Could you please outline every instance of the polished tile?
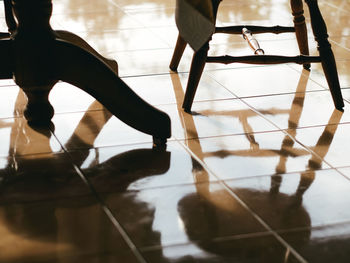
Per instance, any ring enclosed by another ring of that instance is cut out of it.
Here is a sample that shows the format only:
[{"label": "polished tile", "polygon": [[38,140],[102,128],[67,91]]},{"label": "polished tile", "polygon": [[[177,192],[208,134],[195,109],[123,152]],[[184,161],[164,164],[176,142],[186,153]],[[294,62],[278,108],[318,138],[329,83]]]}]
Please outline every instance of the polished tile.
[{"label": "polished tile", "polygon": [[103,106],[90,95],[82,90],[74,86],[64,82],[58,82],[53,88],[50,93],[49,100],[55,111],[55,114],[64,113],[82,112],[87,111],[91,111],[102,110]]},{"label": "polished tile", "polygon": [[213,181],[217,180],[177,142],[168,142],[166,148],[158,147],[152,148],[152,143],[125,146],[97,148],[89,150],[70,151],[70,155],[74,163],[79,167],[95,190],[101,193],[110,192],[136,191],[149,188],[170,186]]},{"label": "polished tile", "polygon": [[[125,14],[123,11],[116,8],[109,8],[108,10],[99,12],[80,12],[79,8],[77,12],[55,15],[55,19],[59,20],[60,24],[64,27],[60,29],[62,29],[71,31],[75,33],[90,31],[90,32],[101,31],[105,31],[121,29],[138,28],[142,27],[142,23]],[[74,10],[74,5],[71,9]],[[81,6],[84,7],[83,3]],[[108,5],[108,3],[105,4]]]},{"label": "polished tile", "polygon": [[233,197],[222,187],[216,183],[201,183],[194,185],[189,185],[157,188],[141,190],[137,191],[133,190],[128,191],[111,193],[102,195],[104,201],[116,218],[124,228],[132,240],[138,247],[160,246],[166,246],[186,243],[192,239],[200,242],[212,240],[216,238],[266,232],[266,229]]},{"label": "polished tile", "polygon": [[89,196],[78,198],[59,199],[37,203],[27,203],[0,205],[0,232],[1,234],[0,245],[2,249],[0,256],[0,262],[71,262],[79,259],[88,262],[97,262],[93,260],[101,260],[110,258],[122,262],[138,262],[121,236],[104,213],[101,207],[93,197]]},{"label": "polished tile", "polygon": [[90,194],[90,190],[76,171],[70,158],[67,154],[37,154],[33,155],[17,156],[0,157],[0,205],[12,203],[37,202],[44,200],[50,200],[58,198],[85,195]]},{"label": "polished tile", "polygon": [[234,179],[255,176],[280,174],[301,171],[299,172],[323,168],[329,168],[329,166],[318,157],[312,154],[304,147],[282,132],[269,132],[267,133],[260,133],[230,136],[223,136],[211,138],[195,139],[183,142],[184,144],[202,160],[215,175],[222,179]]},{"label": "polished tile", "polygon": [[326,162],[333,167],[350,166],[350,161],[348,157],[350,153],[350,140],[349,142],[348,137],[350,130],[350,123],[345,124],[336,124],[328,125],[323,127],[319,127],[300,129],[291,132],[297,133],[294,135],[295,139],[310,149]]},{"label": "polished tile", "polygon": [[19,117],[13,118],[0,119],[0,156],[15,156],[36,154],[41,153],[45,153],[58,152],[62,151],[62,147],[53,134],[52,136],[52,131],[48,128],[36,128],[30,127],[24,117]]},{"label": "polished tile", "polygon": [[60,114],[56,114],[52,120],[55,126],[55,135],[62,144],[64,148],[68,150],[81,149],[87,149],[96,147],[120,145],[137,143],[152,142],[152,136],[140,132],[128,126],[105,110],[98,110],[96,111],[89,111],[80,113]]},{"label": "polished tile", "polygon": [[350,181],[335,170],[324,170],[322,171],[312,171],[293,174],[257,177],[239,180],[226,181],[226,183],[239,198],[245,203],[266,223],[275,230],[281,230],[313,227],[337,223],[346,222],[350,220],[350,213],[347,208],[350,203]]},{"label": "polished tile", "polygon": [[[120,77],[126,77],[144,75],[165,74],[169,74],[170,71],[169,66],[173,53],[173,48],[168,49],[142,50],[137,50],[118,52],[111,53],[110,56],[114,58],[118,61],[119,67],[119,73]],[[188,72],[190,68],[190,65],[193,53],[190,49],[186,49],[178,69],[179,72]]]},{"label": "polished tile", "polygon": [[[108,57],[110,53],[116,52],[129,51],[153,49],[161,49],[170,48],[166,41],[153,32],[152,29],[142,28],[133,28],[129,29],[124,29],[105,31],[91,31],[79,33],[79,35],[100,53]],[[139,43],[143,43],[142,47]]]},{"label": "polished tile", "polygon": [[[141,97],[149,103],[153,105],[172,104],[176,103],[181,107],[183,101],[188,78],[188,74],[182,73],[176,74],[169,74],[149,76],[144,76],[124,78],[124,81]],[[234,98],[232,94],[205,73],[204,73],[201,79],[201,87],[196,94],[194,101],[207,101],[223,99]]]},{"label": "polished tile", "polygon": [[207,241],[202,242],[194,240],[190,244],[174,246],[169,246],[158,249],[146,250],[142,252],[146,260],[151,263],[166,262],[179,262],[183,263],[187,262],[216,263],[247,262],[284,262],[289,263],[296,262],[300,262],[294,254],[290,253],[278,240],[271,235],[257,235],[259,236],[245,237],[237,239],[218,241]]},{"label": "polished tile", "polygon": [[218,100],[199,102],[195,102],[192,107],[192,113],[187,113],[182,109],[180,105],[162,105],[158,107],[170,116],[172,123],[172,133],[175,138],[180,139],[187,139],[208,137],[241,134],[246,134],[254,132],[264,132],[278,129],[238,99],[230,99],[228,100]]},{"label": "polished tile", "polygon": [[318,90],[323,90],[323,88],[315,83],[308,81],[308,77],[297,72],[285,65],[280,66],[252,67],[209,72],[210,76],[212,77],[225,87],[231,91],[236,95],[240,97],[244,97],[268,95],[288,93],[295,92],[299,90],[307,91]]},{"label": "polished tile", "polygon": [[[28,100],[12,80],[0,80],[0,249],[0,262],[92,262],[151,262],[243,262],[348,262],[350,170],[349,153],[350,113],[350,6],[347,0],[318,1],[326,22],[330,41],[336,60],[345,106],[343,113],[335,110],[321,64],[313,64],[309,72],[296,64],[276,65],[224,64],[208,63],[204,69],[190,114],[183,111],[182,104],[194,50],[187,46],[176,73],[168,69],[178,34],[175,22],[175,0],[53,0],[53,15],[50,21],[54,30],[68,30],[79,36],[102,55],[118,62],[120,77],[144,100],[168,114],[172,122],[172,137],[164,147],[153,147],[151,136],[131,128],[112,115],[90,95],[68,83],[58,82],[52,90],[49,99],[55,110],[52,126],[45,128],[32,128],[26,122],[22,115]],[[289,0],[224,0],[220,5],[217,21],[218,26],[241,24],[274,25],[294,25]],[[283,34],[254,34],[267,55],[299,55],[295,33]],[[252,51],[241,35],[214,34],[209,55],[251,55]],[[317,45],[312,34],[308,9],[305,2],[304,7],[311,55],[318,55]],[[7,32],[3,9],[0,8],[0,30]]]},{"label": "polished tile", "polygon": [[13,81],[1,81],[0,92],[0,118],[5,118],[18,117],[23,116],[23,112],[27,101],[26,95],[17,87]]},{"label": "polished tile", "polygon": [[350,244],[350,234],[349,223],[329,225],[323,227],[307,229],[298,231],[283,232],[279,234],[296,249],[308,262],[316,262],[325,263],[335,261],[340,263],[349,261],[350,254],[348,248]]},{"label": "polished tile", "polygon": [[[320,91],[316,92],[299,92],[292,94],[284,94],[272,96],[266,96],[254,98],[245,98],[243,99],[246,103],[259,112],[266,118],[282,129],[292,129],[297,128],[331,124],[344,123],[349,122],[350,118],[350,112],[347,110],[343,113],[339,111],[335,110],[332,98],[329,91]],[[350,105],[346,103],[345,108]]]}]

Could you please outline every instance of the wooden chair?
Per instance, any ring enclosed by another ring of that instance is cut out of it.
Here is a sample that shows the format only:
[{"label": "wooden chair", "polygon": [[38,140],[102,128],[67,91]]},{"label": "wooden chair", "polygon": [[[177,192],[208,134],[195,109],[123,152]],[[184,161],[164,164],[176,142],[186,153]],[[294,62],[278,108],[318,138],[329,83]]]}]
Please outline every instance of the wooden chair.
[{"label": "wooden chair", "polygon": [[[319,56],[309,56],[309,51],[307,33],[302,0],[290,0],[291,8],[294,19],[294,27],[274,26],[270,27],[242,25],[223,27],[215,27],[214,33],[243,34],[250,45],[255,50],[255,55],[247,56],[208,56],[209,44],[210,40],[194,53],[185,95],[182,107],[186,112],[190,112],[193,101],[204,67],[206,63],[222,63],[227,64],[236,62],[254,64],[270,64],[291,63],[303,64],[304,68],[309,69],[311,63],[321,63],[331,92],[334,104],[337,109],[342,111],[344,105],[339,82],[335,60],[328,38],[327,29],[318,5],[317,0],[305,0],[310,12],[311,24],[314,36],[318,44]],[[292,57],[283,56],[265,55],[251,33],[267,33],[267,32],[279,34],[277,33],[295,32],[297,41],[301,55]],[[179,34],[176,45],[170,65],[170,69],[176,72],[187,43]],[[221,0],[211,0],[212,3],[214,19],[216,19],[217,13]]]}]

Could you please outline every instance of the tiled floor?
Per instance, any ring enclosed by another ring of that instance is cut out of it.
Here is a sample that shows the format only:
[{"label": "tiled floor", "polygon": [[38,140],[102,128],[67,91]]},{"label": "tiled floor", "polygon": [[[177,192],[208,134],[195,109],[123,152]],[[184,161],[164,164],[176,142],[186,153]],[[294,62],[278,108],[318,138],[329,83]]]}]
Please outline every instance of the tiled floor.
[{"label": "tiled floor", "polygon": [[[321,67],[313,64],[311,72],[303,70],[300,65],[255,66],[240,64],[223,65],[215,64],[207,65],[200,83],[191,115],[181,109],[192,53],[191,49],[186,49],[177,74],[168,69],[177,34],[174,18],[175,0],[54,0],[54,11],[51,21],[53,28],[72,31],[82,37],[103,55],[118,60],[120,77],[137,93],[152,105],[168,113],[172,122],[172,138],[168,140],[166,149],[152,148],[152,138],[129,127],[103,109],[102,105],[82,91],[66,83],[58,83],[51,92],[50,100],[55,110],[52,128],[34,129],[28,126],[22,114],[27,99],[12,80],[1,80],[0,92],[0,263],[29,262],[104,262],[243,262],[350,262],[350,2],[346,0],[318,0],[328,26],[330,39],[336,58],[345,104],[344,113],[335,110]],[[224,0],[219,11],[218,25],[227,25],[231,23],[292,24],[288,0]],[[298,51],[293,34],[275,35],[257,35],[266,53],[296,55]],[[250,50],[240,36],[214,35],[211,54],[251,54]],[[315,42],[309,29],[311,54],[317,54]],[[6,31],[1,10],[1,30]]]}]

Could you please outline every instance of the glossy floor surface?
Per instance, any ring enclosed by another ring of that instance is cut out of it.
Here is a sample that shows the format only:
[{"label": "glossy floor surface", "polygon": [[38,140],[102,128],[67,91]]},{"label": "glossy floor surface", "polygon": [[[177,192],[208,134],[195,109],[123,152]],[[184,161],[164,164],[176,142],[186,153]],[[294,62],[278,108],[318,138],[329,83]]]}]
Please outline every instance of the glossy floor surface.
[{"label": "glossy floor surface", "polygon": [[[320,64],[314,64],[310,73],[298,65],[255,66],[240,64],[223,65],[207,64],[196,95],[192,114],[184,113],[181,108],[192,54],[191,48],[186,49],[177,74],[168,69],[178,32],[174,20],[175,0],[54,0],[54,11],[51,22],[53,28],[72,31],[82,37],[103,55],[118,60],[120,77],[137,93],[151,104],[169,114],[172,121],[172,137],[165,148],[152,148],[152,138],[127,126],[110,114],[94,99],[80,90],[65,83],[58,83],[49,96],[55,111],[52,127],[39,129],[29,128],[22,114],[27,99],[12,80],[1,80],[0,85],[0,262],[85,262],[89,263],[130,262],[350,262],[350,5],[348,0],[319,1],[329,32],[331,44],[336,58],[345,105],[345,112],[335,111]],[[288,0],[224,0],[219,10],[218,25],[242,24],[293,25]],[[267,54],[297,55],[298,51],[294,35],[289,33],[281,35],[264,34],[256,36]],[[240,36],[214,35],[210,54],[251,54],[251,50]],[[309,29],[311,54],[318,54],[312,34]],[[1,10],[1,30],[6,31],[4,16]]]}]

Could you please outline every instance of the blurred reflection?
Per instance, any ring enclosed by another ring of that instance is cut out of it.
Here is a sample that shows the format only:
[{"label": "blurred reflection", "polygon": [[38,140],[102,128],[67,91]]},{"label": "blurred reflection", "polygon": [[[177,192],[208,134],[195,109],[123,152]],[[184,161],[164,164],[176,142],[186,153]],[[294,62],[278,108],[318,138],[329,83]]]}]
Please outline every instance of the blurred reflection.
[{"label": "blurred reflection", "polygon": [[[327,154],[338,126],[331,123],[339,123],[342,113],[335,109],[316,145],[309,148],[318,155],[312,154],[305,171],[301,173],[298,187],[292,195],[279,192],[283,178],[282,174],[286,172],[286,163],[288,159],[303,155],[311,155],[307,149],[293,149],[297,133],[297,129],[304,103],[304,98],[307,82],[302,79],[309,76],[301,76],[291,108],[287,111],[276,109],[269,110],[269,114],[289,114],[288,126],[289,128],[282,143],[280,150],[266,149],[260,148],[248,120],[256,114],[252,111],[225,111],[215,112],[208,110],[200,113],[206,116],[211,115],[228,115],[239,119],[246,133],[246,138],[250,143],[250,149],[233,151],[203,152],[198,137],[193,116],[184,112],[181,107],[181,103],[177,103],[181,121],[185,131],[191,131],[191,137],[198,139],[186,140],[186,145],[203,161],[208,157],[215,157],[224,158],[232,155],[247,156],[252,156],[256,158],[269,156],[274,157],[279,157],[279,161],[276,167],[276,174],[271,177],[271,184],[268,192],[253,188],[233,188],[234,192],[247,204],[252,204],[256,213],[274,229],[292,229],[298,227],[310,228],[311,220],[307,210],[302,206],[302,197],[315,179],[315,170],[320,169],[323,157]],[[253,228],[253,224],[233,206],[225,203],[222,198],[224,191],[211,191],[207,172],[201,167],[199,173],[197,167],[193,166],[194,173],[197,191],[182,198],[178,204],[178,211],[189,239],[197,245],[202,250],[223,258],[221,262],[226,262],[227,258],[240,261],[253,258],[262,262],[271,262],[272,257],[275,262],[287,262],[290,256],[288,251],[279,250],[263,251],[263,247],[274,247],[274,240],[261,238],[250,239],[246,238],[239,239],[239,242],[212,242],[219,236],[224,236],[228,233],[234,233],[241,229],[248,229]],[[183,98],[183,90],[177,74],[171,74],[176,98]],[[307,243],[310,238],[311,231],[304,231],[298,237],[297,247],[301,247]],[[254,258],[257,251],[261,251],[260,255]],[[199,262],[206,262],[204,259]]]},{"label": "blurred reflection", "polygon": [[[25,258],[28,257],[34,260],[46,258],[55,262],[60,257],[78,251],[86,251],[93,254],[95,250],[124,251],[122,239],[118,235],[116,230],[103,213],[99,203],[85,183],[78,175],[72,161],[78,166],[91,186],[99,193],[124,192],[131,183],[145,177],[164,174],[170,167],[170,154],[165,147],[143,148],[119,153],[103,161],[99,160],[99,149],[92,149],[96,138],[112,115],[107,110],[100,110],[93,119],[87,112],[82,118],[64,148],[68,153],[53,153],[50,142],[54,127],[47,129],[34,129],[28,126],[24,118],[17,118],[11,123],[5,123],[2,128],[7,127],[11,129],[10,135],[9,152],[5,163],[1,163],[0,172],[0,233],[4,241],[0,242],[0,246],[6,249],[7,253],[0,253],[0,261],[13,262],[27,262]],[[154,214],[146,205],[135,198],[136,193],[130,193],[124,201],[131,202],[140,207],[139,214]],[[23,95],[20,91],[17,99],[15,111],[21,112],[23,108]],[[72,151],[72,145],[76,144],[78,140],[84,146],[82,150]],[[15,243],[21,253],[13,253],[9,250]],[[88,138],[85,132],[87,128],[91,131]],[[95,108],[95,101],[87,110]],[[92,150],[95,152],[94,158],[90,159]],[[68,259],[62,259],[62,262],[72,262]],[[90,164],[85,166],[86,160]],[[38,153],[34,154],[36,149]]]}]

